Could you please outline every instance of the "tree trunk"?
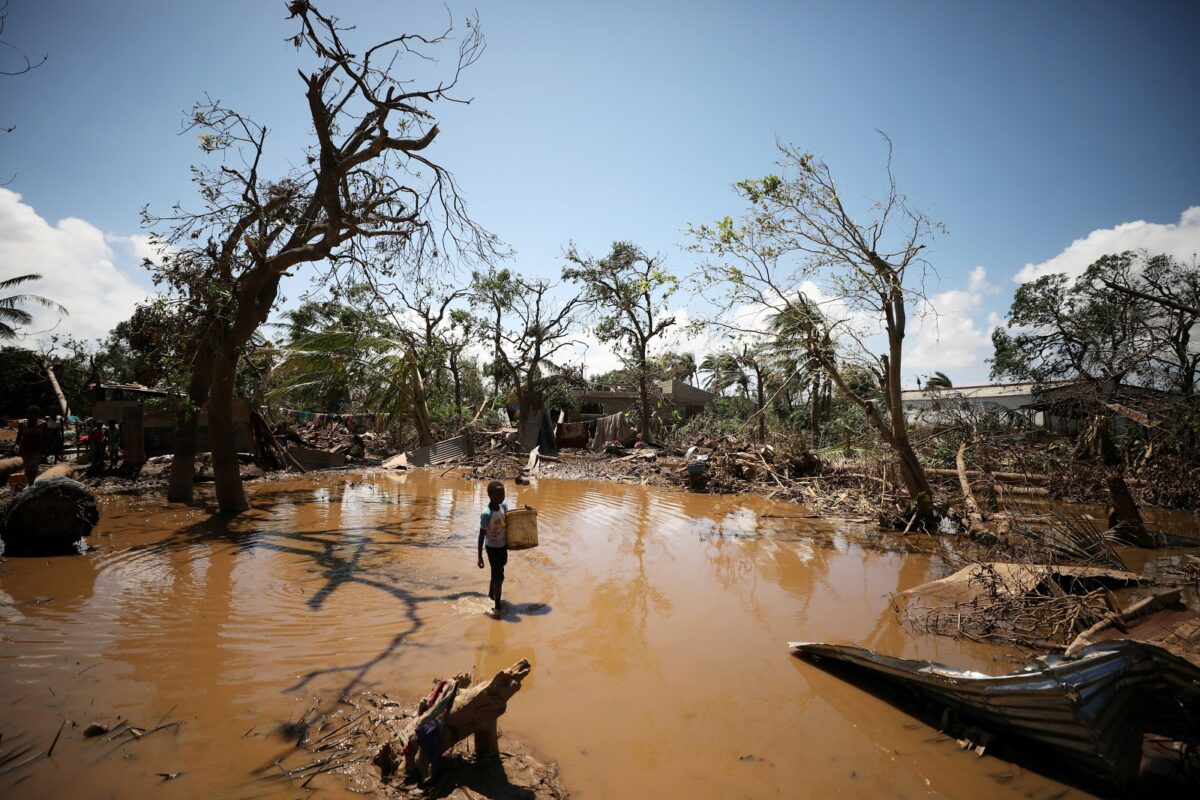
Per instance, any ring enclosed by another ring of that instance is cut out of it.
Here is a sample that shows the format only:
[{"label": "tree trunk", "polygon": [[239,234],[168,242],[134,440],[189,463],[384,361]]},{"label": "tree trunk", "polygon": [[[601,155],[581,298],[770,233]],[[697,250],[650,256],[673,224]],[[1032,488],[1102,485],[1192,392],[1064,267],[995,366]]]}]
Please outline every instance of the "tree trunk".
[{"label": "tree trunk", "polygon": [[170,502],[192,503],[194,494],[195,459],[198,443],[198,427],[200,410],[207,405],[211,388],[218,323],[211,323],[197,343],[197,349],[192,359],[192,373],[189,380],[187,396],[189,406],[177,411],[173,461],[169,478],[167,496]]},{"label": "tree trunk", "polygon": [[758,410],[758,437],[760,442],[766,442],[767,436],[767,426],[765,401],[765,389],[761,372],[756,369],[756,390]]},{"label": "tree trunk", "polygon": [[[497,719],[507,710],[507,703],[520,689],[523,681],[531,671],[531,663],[523,659],[508,668],[499,672],[489,681],[467,688],[468,676],[461,676],[457,679],[459,688],[443,724],[440,745],[443,752],[451,749],[460,741],[470,736],[474,737],[476,757],[494,755],[499,752]],[[402,765],[406,778],[411,781],[426,780],[432,776],[430,758],[420,747],[406,747],[415,737],[422,722],[439,712],[436,702],[431,709],[416,717],[398,737],[384,744],[375,763]]]},{"label": "tree trunk", "polygon": [[639,399],[642,418],[641,423],[641,437],[644,442],[652,442],[651,435],[650,405],[646,363],[646,353],[644,345],[639,352]]},{"label": "tree trunk", "polygon": [[413,415],[419,438],[419,446],[432,445],[435,441],[432,431],[432,424],[422,377],[413,352],[410,348],[409,353],[410,376],[413,401]]},{"label": "tree trunk", "polygon": [[22,471],[24,467],[24,459],[20,457],[9,457],[11,458],[0,459],[0,482],[6,481],[9,476],[15,473]]},{"label": "tree trunk", "polygon": [[210,449],[212,453],[214,481],[219,510],[223,513],[239,513],[249,508],[242,484],[234,437],[233,402],[237,366],[242,351],[259,327],[266,321],[278,292],[278,285],[283,269],[276,263],[255,267],[238,284],[236,311],[232,327],[213,327],[214,332],[221,334],[212,343],[212,357],[210,361],[211,391],[208,400]]},{"label": "tree trunk", "polygon": [[820,423],[820,416],[823,400],[821,378],[819,371],[815,376],[814,380],[810,393],[810,434],[812,442],[812,447],[819,448]]},{"label": "tree trunk", "polygon": [[905,433],[904,437],[897,437],[891,445],[900,458],[901,474],[908,493],[914,504],[922,510],[921,519],[929,519],[933,508],[932,502],[933,496],[931,486],[922,466]]},{"label": "tree trunk", "polygon": [[48,358],[44,358],[43,363],[48,379],[57,397],[62,416],[65,418],[70,416],[70,411],[68,402],[62,389],[56,377],[52,364]]},{"label": "tree trunk", "polygon": [[895,390],[896,404],[889,408],[891,422],[895,425],[899,413],[898,434],[881,415],[874,402],[863,399],[850,388],[832,363],[823,364],[831,380],[845,397],[863,409],[868,419],[895,454],[899,461],[901,476],[908,494],[922,521],[928,521],[934,518],[933,494],[927,477],[909,441],[903,415],[903,408],[899,407],[898,378],[889,374],[889,361],[884,359],[885,376],[884,385],[889,395],[893,395],[893,377]]},{"label": "tree trunk", "polygon": [[236,514],[249,508],[240,476],[240,467],[236,447],[233,414],[233,397],[235,385],[237,354],[235,349],[232,356],[227,352],[221,354],[214,367],[212,389],[208,403],[208,429],[216,498],[219,511],[226,514]]},{"label": "tree trunk", "polygon": [[901,472],[911,499],[921,513],[922,520],[932,518],[933,496],[930,484],[908,438],[907,422],[902,402],[901,381],[902,347],[906,320],[903,295],[897,288],[888,306],[886,317],[889,346],[889,354],[883,361],[884,388],[888,407],[892,445],[901,459]]},{"label": "tree trunk", "polygon": [[967,447],[966,442],[961,442],[956,457],[957,474],[959,478],[968,525],[968,532],[981,533],[987,532],[984,515],[975,498],[971,488],[965,461],[965,454]]},{"label": "tree trunk", "polygon": [[1109,520],[1110,527],[1117,529],[1119,533],[1131,540],[1138,547],[1152,548],[1162,545],[1155,536],[1147,530],[1137,505],[1123,476],[1114,472],[1108,476],[1107,483],[1112,503],[1112,509]]},{"label": "tree trunk", "polygon": [[458,355],[452,352],[449,359],[449,363],[453,384],[455,414],[461,413],[463,405],[461,382],[461,374],[458,362]]},{"label": "tree trunk", "polygon": [[174,454],[167,487],[167,499],[171,502],[192,503],[193,495],[198,432],[199,412],[194,411],[190,413],[185,410],[177,414],[174,447]]}]

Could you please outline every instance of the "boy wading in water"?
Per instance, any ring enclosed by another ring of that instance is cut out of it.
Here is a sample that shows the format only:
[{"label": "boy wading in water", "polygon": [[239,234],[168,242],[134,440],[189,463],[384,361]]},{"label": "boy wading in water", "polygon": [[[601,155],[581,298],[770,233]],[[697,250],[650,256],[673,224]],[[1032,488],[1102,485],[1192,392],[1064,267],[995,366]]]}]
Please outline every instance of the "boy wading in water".
[{"label": "boy wading in water", "polygon": [[487,490],[489,505],[481,515],[478,543],[478,565],[481,570],[484,566],[484,552],[486,540],[487,559],[491,569],[488,597],[494,601],[494,608],[497,615],[501,609],[501,598],[504,570],[508,558],[507,539],[507,523],[506,519],[507,505],[504,501],[505,491],[503,484],[499,481],[493,481],[488,484]]}]

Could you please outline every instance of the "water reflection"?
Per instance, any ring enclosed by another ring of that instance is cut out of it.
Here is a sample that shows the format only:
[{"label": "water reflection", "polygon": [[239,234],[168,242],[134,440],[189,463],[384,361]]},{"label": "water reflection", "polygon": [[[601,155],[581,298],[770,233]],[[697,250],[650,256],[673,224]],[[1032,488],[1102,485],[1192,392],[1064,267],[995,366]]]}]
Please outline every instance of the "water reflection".
[{"label": "water reflection", "polygon": [[[846,792],[849,779],[862,794],[926,794],[929,758],[951,794],[998,790],[976,762],[948,763],[936,744],[910,741],[905,717],[883,705],[840,688],[795,665],[782,645],[789,639],[849,640],[900,654],[986,667],[996,651],[946,640],[937,643],[899,627],[888,606],[889,594],[930,577],[929,558],[857,546],[853,529],[785,517],[791,507],[755,498],[695,496],[621,485],[545,480],[510,490],[510,500],[539,508],[541,547],[511,554],[505,593],[512,606],[497,620],[487,615],[486,574],[476,567],[474,548],[485,483],[428,473],[313,476],[253,488],[254,511],[235,518],[133,498],[107,498],[95,549],[83,557],[0,564],[0,589],[12,599],[0,604],[0,700],[6,709],[4,735],[50,740],[62,720],[179,718],[179,732],[123,748],[135,757],[112,756],[72,728],[59,743],[55,763],[0,791],[18,797],[57,796],[83,783],[114,794],[289,796],[286,785],[256,781],[252,773],[291,751],[297,721],[353,691],[371,687],[405,699],[424,694],[432,679],[471,669],[484,678],[524,657],[535,666],[503,725],[560,762],[566,782],[586,796],[729,797]],[[160,784],[156,772],[185,771],[187,782]],[[861,735],[862,712],[876,724],[874,739]]]}]

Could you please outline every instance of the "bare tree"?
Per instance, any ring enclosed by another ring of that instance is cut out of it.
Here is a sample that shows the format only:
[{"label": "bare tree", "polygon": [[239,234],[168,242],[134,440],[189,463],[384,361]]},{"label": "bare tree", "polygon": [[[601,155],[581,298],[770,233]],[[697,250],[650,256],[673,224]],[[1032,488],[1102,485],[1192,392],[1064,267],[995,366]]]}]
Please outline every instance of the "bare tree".
[{"label": "bare tree", "polygon": [[[286,7],[298,27],[291,43],[315,56],[316,66],[300,72],[313,141],[301,155],[302,166],[276,179],[262,175],[268,131],[262,124],[210,97],[196,104],[184,128],[197,134],[202,150],[217,158],[218,164],[193,168],[204,206],[197,212],[177,206],[169,216],[145,215],[147,224],[165,230],[157,235],[159,245],[173,254],[156,267],[156,277],[187,298],[196,298],[204,316],[192,362],[188,394],[193,406],[207,405],[217,500],[222,512],[237,512],[249,507],[240,481],[233,434],[233,395],[235,374],[242,351],[273,308],[282,278],[303,263],[326,263],[331,271],[345,267],[370,268],[368,242],[388,240],[405,253],[405,263],[414,266],[445,257],[449,250],[485,256],[495,240],[471,221],[449,171],[424,154],[440,133],[430,108],[449,101],[463,69],[474,63],[484,48],[477,21],[468,19],[450,78],[427,88],[417,88],[400,73],[407,59],[430,59],[428,52],[450,43],[450,29],[434,38],[405,33],[361,49],[352,49],[342,38],[350,29],[306,0],[292,0]],[[178,432],[169,497],[189,501],[196,444],[195,414]]]},{"label": "bare tree", "polygon": [[[771,313],[793,315],[807,338],[806,347],[842,394],[860,408],[897,456],[904,485],[922,519],[933,515],[931,486],[910,442],[901,399],[902,358],[909,303],[922,298],[926,242],[939,227],[924,214],[911,208],[897,188],[891,169],[891,144],[887,137],[887,195],[872,205],[869,220],[860,223],[845,205],[829,166],[821,159],[781,143],[781,174],[736,183],[736,190],[751,206],[739,222],[727,217],[712,226],[702,225],[690,230],[696,241],[692,249],[709,255],[706,284],[723,291],[724,305],[729,311],[741,304]],[[854,389],[846,379],[844,362],[834,358],[830,341],[839,340],[853,348],[852,358],[867,366],[875,377],[882,400]],[[854,326],[852,314],[877,322],[886,338],[886,351],[874,354],[865,339],[871,331]],[[834,318],[834,308],[845,309],[841,319]],[[826,297],[819,298],[812,285]]]}]

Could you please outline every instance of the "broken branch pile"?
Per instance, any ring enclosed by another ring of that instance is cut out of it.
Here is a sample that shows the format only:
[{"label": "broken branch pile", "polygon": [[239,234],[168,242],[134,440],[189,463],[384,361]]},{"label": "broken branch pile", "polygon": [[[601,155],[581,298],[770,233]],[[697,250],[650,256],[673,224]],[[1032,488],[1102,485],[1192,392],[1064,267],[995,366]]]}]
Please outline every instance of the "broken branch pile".
[{"label": "broken branch pile", "polygon": [[1098,567],[1037,565],[993,562],[972,564],[947,577],[899,593],[904,608],[896,606],[909,624],[932,633],[981,640],[997,639],[1035,648],[1061,649],[1078,635],[1120,608],[1110,589],[1142,584],[1146,580],[1135,573]]}]

